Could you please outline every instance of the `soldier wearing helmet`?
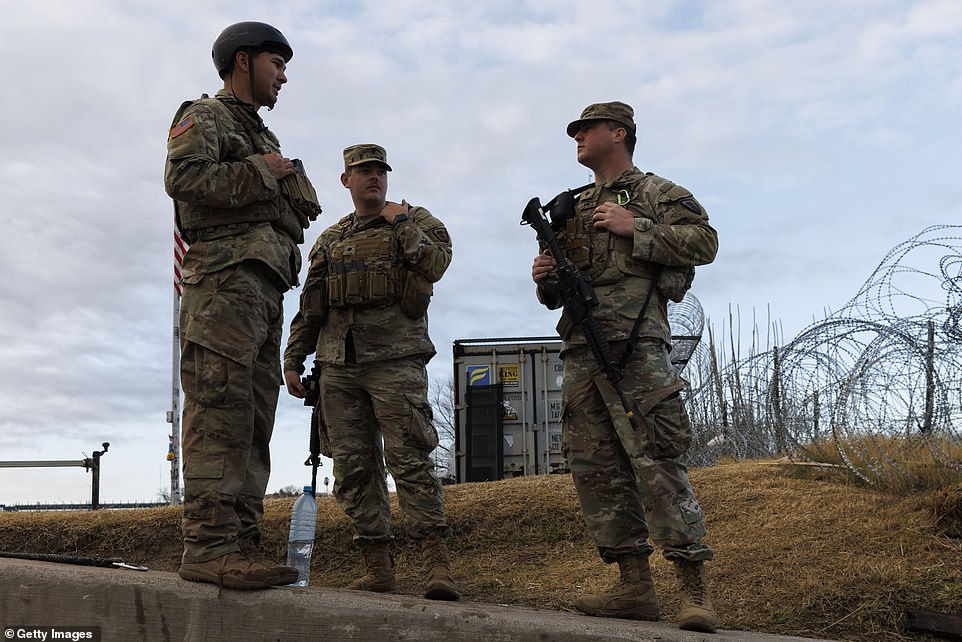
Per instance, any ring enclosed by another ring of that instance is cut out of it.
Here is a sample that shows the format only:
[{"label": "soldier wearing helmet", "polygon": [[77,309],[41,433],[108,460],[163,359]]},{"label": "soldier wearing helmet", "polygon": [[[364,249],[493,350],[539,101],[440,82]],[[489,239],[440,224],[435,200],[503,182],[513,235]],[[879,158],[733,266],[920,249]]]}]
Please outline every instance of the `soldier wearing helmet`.
[{"label": "soldier wearing helmet", "polygon": [[214,95],[182,103],[169,132],[164,186],[174,201],[176,225],[189,246],[183,262],[181,316],[181,378],[185,396],[183,418],[184,496],[182,578],[238,589],[255,589],[297,581],[297,570],[271,561],[261,549],[259,524],[270,470],[269,448],[280,384],[280,342],[284,317],[282,306],[284,292],[297,284],[304,231],[320,211],[315,193],[299,162],[282,154],[279,142],[257,114],[261,107],[273,108],[286,78],[286,66],[294,54],[284,35],[270,24],[243,22],[229,26],[216,38],[211,55],[224,87]]},{"label": "soldier wearing helmet", "polygon": [[[225,80],[225,89],[229,89],[236,95],[239,91],[249,98],[246,102],[252,104],[256,111],[261,105],[273,109],[281,85],[287,82],[284,69],[293,56],[293,52],[288,42],[281,32],[267,24],[256,22],[241,22],[226,28],[216,39],[212,48],[212,55],[215,66],[221,78]],[[255,73],[256,64],[247,64],[248,87],[235,87],[232,75],[235,70],[238,52],[242,52],[248,60],[259,58],[253,54],[269,54],[259,57],[264,74]],[[283,58],[283,65],[276,57]]]}]

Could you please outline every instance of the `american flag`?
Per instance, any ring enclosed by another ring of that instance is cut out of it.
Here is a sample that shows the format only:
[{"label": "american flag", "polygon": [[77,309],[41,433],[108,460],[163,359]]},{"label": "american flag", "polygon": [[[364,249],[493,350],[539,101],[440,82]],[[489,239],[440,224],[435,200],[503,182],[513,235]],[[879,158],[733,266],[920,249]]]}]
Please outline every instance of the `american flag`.
[{"label": "american flag", "polygon": [[181,237],[175,226],[174,233],[174,287],[178,295],[182,297],[181,272],[184,256],[187,250],[187,246]]}]

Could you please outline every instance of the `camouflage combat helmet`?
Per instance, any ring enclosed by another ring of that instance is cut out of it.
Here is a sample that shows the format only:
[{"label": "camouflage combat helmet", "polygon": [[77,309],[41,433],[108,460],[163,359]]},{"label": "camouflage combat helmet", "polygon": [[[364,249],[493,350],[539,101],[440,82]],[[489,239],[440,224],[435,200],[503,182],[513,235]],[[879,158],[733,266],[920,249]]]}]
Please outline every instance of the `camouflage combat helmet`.
[{"label": "camouflage combat helmet", "polygon": [[215,41],[212,48],[212,58],[219,75],[224,79],[232,64],[234,55],[239,49],[260,50],[275,52],[283,56],[288,63],[293,55],[292,49],[284,35],[276,28],[265,23],[257,22],[241,22],[229,26],[222,31]]}]

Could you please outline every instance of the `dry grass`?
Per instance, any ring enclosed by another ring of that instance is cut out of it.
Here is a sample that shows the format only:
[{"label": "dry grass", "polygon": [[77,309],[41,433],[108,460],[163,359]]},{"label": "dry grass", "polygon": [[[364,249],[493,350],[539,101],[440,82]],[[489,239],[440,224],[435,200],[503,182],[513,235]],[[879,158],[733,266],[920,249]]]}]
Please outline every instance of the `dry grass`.
[{"label": "dry grass", "polygon": [[[905,496],[883,494],[857,485],[831,471],[759,462],[743,462],[690,471],[692,482],[709,519],[709,541],[717,555],[708,569],[716,607],[725,628],[868,642],[926,639],[899,631],[906,608],[962,614],[962,485]],[[558,475],[446,487],[447,511],[455,534],[451,541],[454,571],[467,600],[566,610],[576,593],[604,588],[616,578],[616,568],[602,564],[584,527],[570,477]],[[165,509],[63,513],[19,513],[0,515],[0,550],[121,558],[158,570],[175,571],[179,560],[179,510]],[[342,587],[362,571],[359,556],[351,544],[351,526],[330,497],[319,497],[318,531],[312,585]],[[419,580],[413,542],[407,539],[395,504],[398,574],[401,593],[418,594]],[[265,521],[266,546],[280,559],[284,550],[291,499],[269,500]],[[656,554],[651,560],[665,619],[673,620],[677,608],[671,566]]]}]

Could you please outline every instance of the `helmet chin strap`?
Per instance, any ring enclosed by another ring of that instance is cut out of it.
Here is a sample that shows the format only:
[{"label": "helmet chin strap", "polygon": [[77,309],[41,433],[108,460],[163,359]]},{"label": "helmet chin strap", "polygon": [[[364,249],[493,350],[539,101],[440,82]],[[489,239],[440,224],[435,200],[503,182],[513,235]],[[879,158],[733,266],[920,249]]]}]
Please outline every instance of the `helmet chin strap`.
[{"label": "helmet chin strap", "polygon": [[253,48],[249,45],[246,49],[248,59],[249,79],[249,92],[251,104],[252,107],[256,108],[254,93],[254,69]]},{"label": "helmet chin strap", "polygon": [[[246,48],[248,59],[250,94],[251,107],[255,109],[259,108],[255,102],[254,87],[254,51],[252,47],[249,46]],[[268,111],[270,111],[274,108],[274,104],[267,106]]]}]

